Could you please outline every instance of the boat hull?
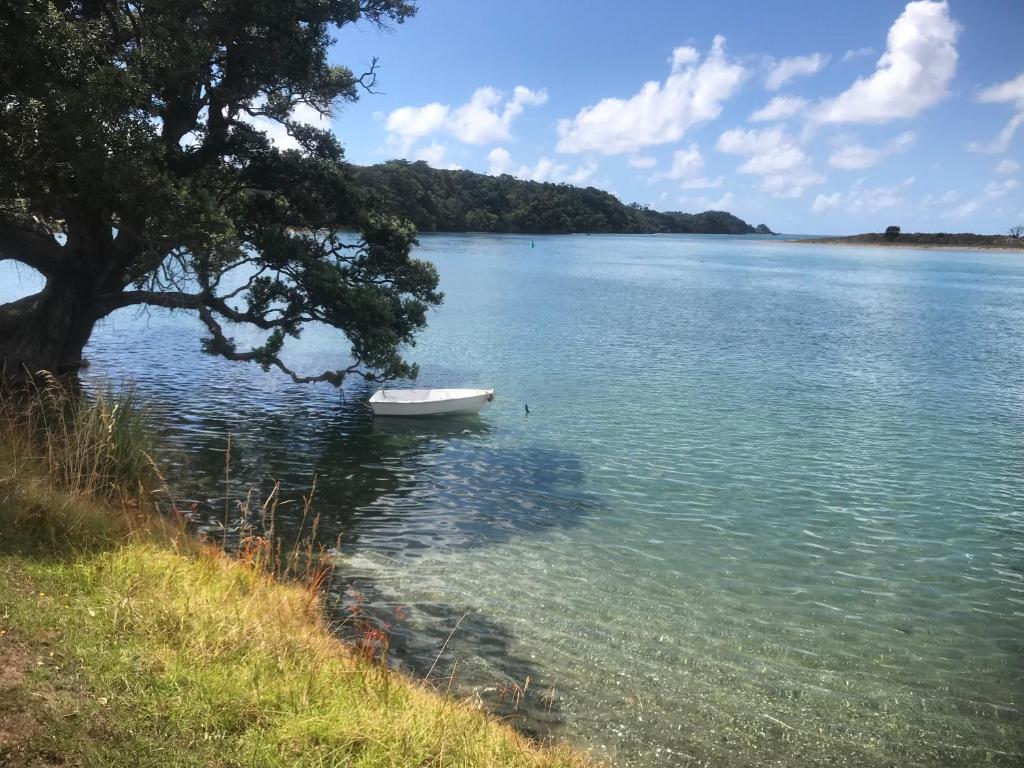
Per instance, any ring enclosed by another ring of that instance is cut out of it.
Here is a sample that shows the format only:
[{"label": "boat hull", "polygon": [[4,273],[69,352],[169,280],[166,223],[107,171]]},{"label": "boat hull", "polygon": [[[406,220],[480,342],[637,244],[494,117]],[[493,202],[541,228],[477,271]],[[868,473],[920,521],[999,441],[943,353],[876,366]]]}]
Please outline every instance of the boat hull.
[{"label": "boat hull", "polygon": [[369,399],[369,404],[375,416],[413,417],[476,413],[494,397],[493,390],[379,390]]}]

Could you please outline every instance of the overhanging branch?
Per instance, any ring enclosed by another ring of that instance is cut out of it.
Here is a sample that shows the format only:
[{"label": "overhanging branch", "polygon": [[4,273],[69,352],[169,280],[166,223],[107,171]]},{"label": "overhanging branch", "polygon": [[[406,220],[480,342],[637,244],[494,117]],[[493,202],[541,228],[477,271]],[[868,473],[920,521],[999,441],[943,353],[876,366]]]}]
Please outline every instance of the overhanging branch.
[{"label": "overhanging branch", "polygon": [[216,316],[219,315],[233,322],[250,324],[267,331],[279,328],[280,324],[273,319],[251,312],[240,312],[232,308],[221,298],[209,295],[179,292],[139,291],[128,291],[101,297],[99,301],[100,311],[105,315],[119,308],[138,305],[145,305],[176,309],[195,310],[213,338],[211,348],[217,354],[229,360],[245,362],[257,362],[263,365],[275,367],[287,375],[297,384],[325,382],[340,386],[346,376],[355,374],[370,382],[381,381],[381,377],[360,369],[360,360],[345,368],[327,371],[313,376],[300,376],[282,361],[279,356],[270,352],[265,348],[255,348],[241,352],[236,349],[232,340],[228,338]]},{"label": "overhanging branch", "polygon": [[372,374],[360,370],[358,361],[347,368],[324,372],[314,376],[300,376],[283,362],[280,357],[260,349],[251,349],[245,352],[237,352],[231,340],[227,338],[212,312],[207,307],[199,308],[199,315],[213,338],[213,346],[217,354],[229,360],[247,362],[257,362],[267,366],[274,366],[287,375],[297,384],[325,382],[340,386],[347,375],[354,374],[361,376],[368,381],[380,380]]},{"label": "overhanging branch", "polygon": [[53,238],[51,234],[16,223],[8,219],[0,218],[0,261],[9,260],[19,261],[35,269],[48,278],[59,272],[64,263],[62,248]]}]

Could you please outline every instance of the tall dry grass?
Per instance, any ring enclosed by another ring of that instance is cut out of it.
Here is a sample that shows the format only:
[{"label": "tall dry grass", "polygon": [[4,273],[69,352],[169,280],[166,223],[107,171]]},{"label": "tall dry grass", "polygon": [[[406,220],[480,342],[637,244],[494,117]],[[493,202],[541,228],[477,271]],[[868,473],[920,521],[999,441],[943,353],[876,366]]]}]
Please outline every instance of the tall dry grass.
[{"label": "tall dry grass", "polygon": [[152,439],[146,427],[146,414],[130,384],[116,388],[108,384],[89,390],[72,381],[58,378],[45,371],[16,385],[0,387],[0,445],[6,469],[14,474],[13,481],[23,476],[43,477],[63,494],[108,500],[136,498],[156,480],[157,474],[151,459]]}]

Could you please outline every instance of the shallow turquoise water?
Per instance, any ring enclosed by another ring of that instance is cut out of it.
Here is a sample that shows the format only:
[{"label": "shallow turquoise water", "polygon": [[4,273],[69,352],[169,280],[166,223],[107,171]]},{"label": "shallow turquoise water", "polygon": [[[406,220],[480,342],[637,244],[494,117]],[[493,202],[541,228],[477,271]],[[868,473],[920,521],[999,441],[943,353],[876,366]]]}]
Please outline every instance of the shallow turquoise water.
[{"label": "shallow turquoise water", "polygon": [[[437,423],[373,423],[357,400],[365,391],[292,386],[279,377],[199,355],[196,322],[181,314],[117,315],[98,332],[88,352],[94,376],[133,377],[158,412],[170,443],[188,449],[187,491],[200,502],[196,525],[213,529],[223,514],[223,450],[231,429],[235,500],[252,484],[279,478],[294,497],[317,475],[322,540],[342,539],[343,568],[335,593],[349,603],[357,590],[382,621],[394,622],[396,663],[425,672],[454,625],[464,617],[434,672],[537,733],[571,740],[627,765],[1018,765],[1024,730],[1024,254],[829,248],[725,237],[600,236],[520,237],[429,236],[420,251],[439,265],[447,299],[415,351],[425,386],[495,386],[499,398],[478,418]],[[291,353],[294,364],[320,370],[337,354],[332,336],[313,329]],[[0,271],[0,296],[19,291],[14,271]],[[525,698],[505,691],[530,677]]]}]

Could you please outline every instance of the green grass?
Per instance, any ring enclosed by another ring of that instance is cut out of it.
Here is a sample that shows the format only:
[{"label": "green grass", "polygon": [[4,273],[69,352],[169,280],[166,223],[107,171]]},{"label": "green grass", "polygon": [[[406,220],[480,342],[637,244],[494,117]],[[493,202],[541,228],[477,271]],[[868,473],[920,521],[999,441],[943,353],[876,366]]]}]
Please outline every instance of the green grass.
[{"label": "green grass", "polygon": [[275,580],[265,569],[228,557],[120,493],[108,493],[118,484],[56,471],[25,439],[15,452],[9,430],[0,450],[0,765],[175,766],[584,766],[588,761],[568,749],[538,746],[473,706],[367,661],[329,633],[317,591],[299,582]]}]

